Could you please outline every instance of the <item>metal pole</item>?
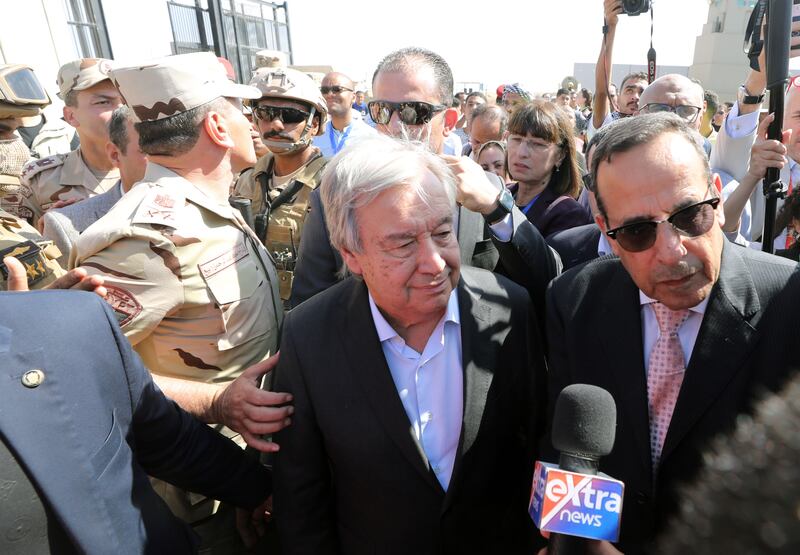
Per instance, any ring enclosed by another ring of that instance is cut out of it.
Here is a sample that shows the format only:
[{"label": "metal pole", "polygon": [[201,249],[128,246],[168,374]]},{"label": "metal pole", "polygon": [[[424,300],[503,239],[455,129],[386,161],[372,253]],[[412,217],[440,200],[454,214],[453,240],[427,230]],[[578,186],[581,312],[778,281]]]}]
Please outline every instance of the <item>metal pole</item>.
[{"label": "metal pole", "polygon": [[289,51],[289,64],[292,65],[294,64],[293,57],[293,53],[291,37],[291,30],[289,17],[288,6],[285,0],[281,6],[280,6],[284,11],[285,18],[286,22],[286,32]]}]

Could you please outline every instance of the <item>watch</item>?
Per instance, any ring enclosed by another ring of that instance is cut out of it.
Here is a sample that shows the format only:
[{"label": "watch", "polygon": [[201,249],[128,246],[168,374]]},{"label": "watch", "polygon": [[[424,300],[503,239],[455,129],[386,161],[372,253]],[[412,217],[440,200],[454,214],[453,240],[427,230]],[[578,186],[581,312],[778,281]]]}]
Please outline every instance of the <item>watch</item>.
[{"label": "watch", "polygon": [[763,102],[765,95],[765,91],[763,91],[758,95],[751,95],[744,84],[739,87],[738,96],[738,100],[743,104],[750,105],[759,104]]},{"label": "watch", "polygon": [[504,186],[497,199],[498,205],[492,212],[484,215],[485,220],[491,225],[503,220],[512,210],[514,206],[514,200],[510,191]]}]

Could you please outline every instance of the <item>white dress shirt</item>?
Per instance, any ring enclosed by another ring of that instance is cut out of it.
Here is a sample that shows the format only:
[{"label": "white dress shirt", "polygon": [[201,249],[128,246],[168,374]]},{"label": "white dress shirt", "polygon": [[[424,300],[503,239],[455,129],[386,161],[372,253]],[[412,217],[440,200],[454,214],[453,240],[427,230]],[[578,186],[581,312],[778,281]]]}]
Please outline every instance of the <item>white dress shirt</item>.
[{"label": "white dress shirt", "polygon": [[[641,291],[639,291],[643,336],[644,365],[646,373],[649,369],[649,363],[650,355],[658,339],[660,332],[655,312],[651,305],[656,302]],[[703,301],[694,307],[690,308],[690,314],[678,330],[679,339],[683,353],[686,367],[688,367],[708,302],[708,296]]]},{"label": "white dress shirt", "polygon": [[399,396],[411,425],[411,430],[427,456],[431,468],[445,491],[448,487],[452,474],[463,421],[463,379],[459,308],[456,290],[452,290],[445,313],[430,336],[421,354],[410,348],[386,320],[377,307],[371,294],[369,296],[370,309],[383,352]]},{"label": "white dress shirt", "polygon": [[374,135],[376,131],[362,120],[359,113],[355,111],[360,117],[351,119],[350,124],[341,131],[336,130],[333,126],[330,120],[326,121],[324,134],[313,138],[313,145],[320,149],[324,157],[331,158],[347,146],[366,136]]}]

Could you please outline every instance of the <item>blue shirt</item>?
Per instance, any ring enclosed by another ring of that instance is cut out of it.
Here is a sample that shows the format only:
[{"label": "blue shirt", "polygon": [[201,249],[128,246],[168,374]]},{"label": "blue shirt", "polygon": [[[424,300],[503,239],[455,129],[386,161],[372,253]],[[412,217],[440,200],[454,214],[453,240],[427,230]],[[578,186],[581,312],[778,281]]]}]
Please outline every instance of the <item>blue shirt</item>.
[{"label": "blue shirt", "polygon": [[460,322],[457,292],[452,290],[445,313],[430,336],[421,354],[410,348],[385,319],[378,309],[370,293],[369,298],[370,307],[383,352],[415,438],[422,447],[430,465],[443,489],[447,490],[452,474],[462,426],[463,414],[463,379]]},{"label": "blue shirt", "polygon": [[325,132],[321,135],[313,138],[313,145],[320,149],[324,157],[329,158],[334,156],[348,145],[358,140],[359,138],[376,133],[374,129],[359,119],[352,119],[350,125],[341,131],[336,130],[329,120],[325,125]]}]

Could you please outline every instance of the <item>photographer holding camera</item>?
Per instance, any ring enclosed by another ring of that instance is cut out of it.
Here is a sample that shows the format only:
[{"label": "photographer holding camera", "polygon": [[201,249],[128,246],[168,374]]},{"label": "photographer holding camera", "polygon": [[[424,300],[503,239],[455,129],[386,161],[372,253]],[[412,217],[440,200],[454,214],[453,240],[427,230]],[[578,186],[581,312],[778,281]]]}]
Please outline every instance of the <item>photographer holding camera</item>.
[{"label": "photographer holding camera", "polygon": [[592,117],[587,130],[587,137],[591,138],[598,129],[618,119],[634,115],[638,109],[639,97],[648,84],[647,75],[643,72],[631,73],[624,78],[619,89],[617,101],[617,110],[613,110],[609,95],[609,91],[612,68],[612,56],[614,40],[619,14],[637,15],[646,11],[649,7],[649,0],[604,0],[604,15],[603,40],[595,70],[595,92]]}]

